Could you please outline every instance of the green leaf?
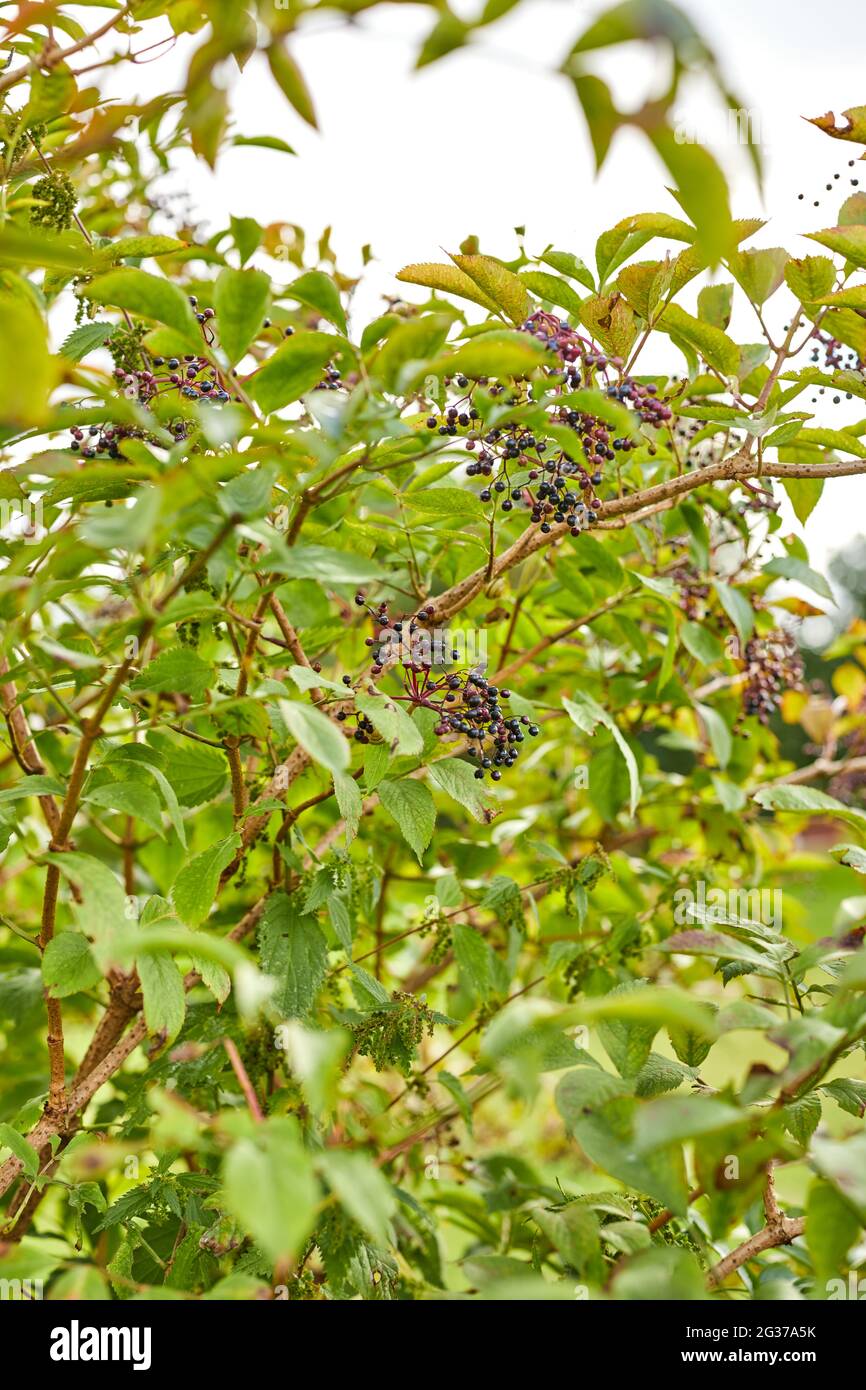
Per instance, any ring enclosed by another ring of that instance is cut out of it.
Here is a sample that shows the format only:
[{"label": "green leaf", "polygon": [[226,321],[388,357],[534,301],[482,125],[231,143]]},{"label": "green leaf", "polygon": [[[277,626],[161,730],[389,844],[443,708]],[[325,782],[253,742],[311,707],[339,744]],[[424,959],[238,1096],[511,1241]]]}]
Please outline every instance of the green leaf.
[{"label": "green leaf", "polygon": [[452,937],[454,953],[461,976],[472,992],[481,1001],[487,999],[493,988],[491,965],[491,951],[489,945],[475,928],[456,922],[452,929]]},{"label": "green leaf", "polygon": [[489,824],[496,814],[496,806],[481,781],[475,777],[475,769],[467,762],[459,758],[444,758],[431,763],[428,769],[428,774],[432,782],[470,812],[474,819],[484,824]]},{"label": "green leaf", "polygon": [[506,378],[527,375],[541,365],[545,355],[545,349],[536,339],[516,331],[495,330],[486,332],[447,355],[437,358],[429,367],[429,373],[461,374],[473,378],[489,376]]},{"label": "green leaf", "polygon": [[754,628],[755,618],[753,609],[749,601],[740,590],[720,581],[716,581],[716,589],[721,604],[725,612],[733,624],[742,643],[747,642]]},{"label": "green leaf", "polygon": [[275,40],[266,50],[271,73],[289,102],[303,120],[315,129],[317,124],[313,101],[303,76],[295,61],[284,44]]},{"label": "green leaf", "polygon": [[213,671],[210,665],[189,648],[180,646],[164,649],[130,682],[130,688],[135,691],[147,691],[188,695],[195,704],[203,700],[213,679]]},{"label": "green leaf", "polygon": [[270,135],[263,135],[246,137],[238,135],[232,138],[232,145],[243,147],[258,147],[292,155],[296,154],[295,149],[281,138]]},{"label": "green leaf", "polygon": [[47,419],[50,395],[58,379],[57,366],[49,355],[45,324],[30,301],[3,293],[0,298],[3,320],[3,331],[0,335],[0,419],[5,427],[27,428],[40,425]]},{"label": "green leaf", "polygon": [[423,738],[418,728],[404,709],[386,696],[378,695],[366,695],[358,693],[355,698],[356,708],[366,715],[376,730],[387,741],[391,753],[414,757],[419,756],[423,749]]},{"label": "green leaf", "polygon": [[182,922],[189,926],[196,926],[207,918],[211,910],[222,871],[231,863],[241,844],[240,837],[235,833],[215,842],[180,870],[174,882],[171,895],[174,906]]},{"label": "green leaf", "polygon": [[543,263],[549,265],[561,274],[576,280],[591,292],[595,292],[595,283],[593,275],[583,261],[571,253],[560,252],[555,250],[549,250],[539,258]]},{"label": "green leaf", "polygon": [[82,933],[65,930],[48,942],[42,958],[42,973],[47,991],[52,998],[61,998],[89,989],[99,981],[102,973],[91,952],[87,939]]},{"label": "green leaf", "polygon": [[426,374],[430,369],[430,359],[443,348],[451,325],[450,317],[443,314],[423,314],[407,321],[398,321],[389,328],[384,342],[371,361],[371,372],[390,389],[397,389],[413,371],[416,375],[423,369]]},{"label": "green leaf", "polygon": [[567,313],[579,320],[582,299],[570,285],[559,277],[542,271],[532,270],[521,272],[519,279],[534,294],[540,298],[566,310]]},{"label": "green leaf", "polygon": [[228,777],[228,767],[224,752],[200,743],[184,740],[177,743],[164,742],[161,746],[166,749],[165,772],[181,806],[195,807],[212,800],[222,792]]},{"label": "green leaf", "polygon": [[71,362],[79,362],[92,351],[102,346],[115,330],[114,324],[96,321],[84,323],[72,331],[64,341],[60,349],[61,355]]},{"label": "green leaf", "polygon": [[188,243],[173,237],[147,234],[120,238],[106,247],[100,247],[96,253],[97,262],[106,261],[110,263],[125,259],[141,259],[176,254],[188,249]]},{"label": "green leaf", "polygon": [[118,814],[124,814],[140,820],[156,832],[159,836],[163,835],[160,803],[155,793],[140,782],[108,782],[85,792],[82,797],[83,803],[107,809]]},{"label": "green leaf", "polygon": [[267,275],[257,270],[236,270],[227,267],[218,276],[214,291],[214,307],[216,312],[220,344],[232,366],[242,358],[262,327],[270,291],[270,281]]},{"label": "green leaf", "polygon": [[701,624],[688,621],[683,623],[680,632],[680,638],[687,651],[697,660],[705,665],[712,665],[721,660],[724,655],[724,649],[715,634]]},{"label": "green leaf", "polygon": [[719,767],[723,769],[727,767],[733,751],[733,737],[729,726],[721,714],[712,707],[702,704],[695,704],[696,708],[707,732],[711,748]]},{"label": "green leaf", "polygon": [[579,1201],[573,1201],[560,1210],[554,1211],[541,1207],[532,1208],[532,1217],[543,1233],[559,1252],[565,1263],[581,1277],[586,1277],[590,1271],[596,1275],[603,1267],[601,1258],[599,1217],[588,1205]]},{"label": "green leaf", "polygon": [[820,1096],[813,1092],[798,1098],[784,1106],[780,1113],[783,1126],[795,1141],[806,1148],[822,1117],[822,1106]]},{"label": "green leaf", "polygon": [[658,326],[677,339],[681,339],[699,352],[708,364],[727,378],[737,376],[739,372],[739,351],[735,343],[721,330],[689,314],[678,305],[670,304],[658,319]]},{"label": "green leaf", "polygon": [[54,795],[63,795],[65,791],[63,783],[52,777],[38,774],[33,774],[15,783],[11,787],[0,790],[0,804],[13,803],[31,796]]},{"label": "green leaf", "polygon": [[684,1215],[687,1209],[688,1191],[681,1151],[677,1145],[638,1155],[635,1148],[634,1123],[639,1108],[630,1095],[628,1082],[588,1067],[567,1072],[556,1089],[556,1106],[589,1160],[637,1192],[649,1195],[679,1215]]},{"label": "green leaf", "polygon": [[573,701],[563,697],[563,706],[576,726],[585,733],[592,734],[597,724],[601,723],[610,731],[626,765],[630,788],[629,811],[633,816],[641,794],[640,778],[636,760],[632,751],[612,716],[585,692],[575,692],[576,697]]},{"label": "green leaf", "polygon": [[[598,1020],[599,1038],[606,1052],[622,1077],[628,1079],[635,1078],[648,1060],[653,1040],[659,1028],[658,1019],[647,1020],[611,1017]],[[622,994],[631,992],[634,986],[623,985],[615,988],[604,998],[610,1003],[617,1001]]]},{"label": "green leaf", "polygon": [[768,810],[793,812],[816,816],[831,816],[844,821],[862,832],[866,832],[866,813],[858,808],[848,806],[829,795],[815,788],[790,785],[782,785],[763,789],[755,793],[753,799],[761,806]]},{"label": "green leaf", "polygon": [[644,1153],[675,1143],[681,1143],[700,1136],[730,1129],[748,1122],[748,1114],[725,1102],[711,1097],[683,1095],[659,1098],[648,1102],[638,1110],[635,1123],[635,1136],[638,1150]]},{"label": "green leaf", "polygon": [[734,248],[735,225],[732,221],[727,184],[721,168],[710,152],[698,144],[678,141],[669,126],[659,124],[649,137],[673,176],[677,186],[676,196],[697,230],[696,247],[710,265],[715,265]]},{"label": "green leaf", "polygon": [[123,926],[126,916],[126,896],[120,883],[108,867],[92,856],[78,851],[68,851],[61,853],[49,853],[44,856],[46,862],[55,864],[65,877],[79,886],[84,903],[80,909],[88,934],[99,942],[106,941]]},{"label": "green leaf", "polygon": [[840,844],[830,849],[829,853],[841,863],[852,868],[857,872],[866,875],[866,851],[857,846],[849,844]]},{"label": "green leaf", "polygon": [[284,558],[278,556],[272,561],[273,569],[289,578],[318,580],[322,585],[367,583],[381,578],[383,572],[380,564],[348,551],[343,551],[319,545],[292,546]]},{"label": "green leaf", "polygon": [[809,1192],[806,1213],[805,1240],[814,1263],[817,1286],[825,1285],[844,1266],[848,1252],[858,1238],[861,1223],[849,1203],[833,1185],[827,1181],[815,1180]]},{"label": "green leaf", "polygon": [[286,700],[279,700],[279,709],[291,734],[312,759],[334,773],[344,772],[350,761],[348,742],[335,723],[316,707]]},{"label": "green leaf", "polygon": [[232,1145],[223,1164],[223,1188],[226,1204],[235,1217],[273,1261],[291,1259],[299,1254],[317,1219],[318,1193],[311,1157],[304,1148],[297,1122],[292,1117],[270,1117],[258,1128],[254,1138],[241,1138]]},{"label": "green leaf", "polygon": [[[824,489],[824,478],[784,478],[782,484],[788,496],[795,514],[800,523],[804,524],[820,500]],[[770,442],[769,438],[765,444]]]},{"label": "green leaf", "polygon": [[862,1223],[866,1221],[866,1133],[861,1131],[846,1139],[813,1138],[811,1152],[812,1162],[819,1173],[826,1178],[857,1213]]},{"label": "green leaf", "polygon": [[358,1225],[380,1246],[387,1247],[392,1242],[391,1219],[396,1207],[396,1199],[391,1185],[367,1155],[343,1149],[323,1149],[319,1156],[318,1166],[329,1187],[335,1192],[341,1204]]},{"label": "green leaf", "polygon": [[322,369],[340,347],[339,341],[332,335],[319,332],[303,332],[285,340],[250,379],[250,391],[254,399],[266,413],[274,412],[299,399],[317,385],[322,375]]},{"label": "green leaf", "polygon": [[300,912],[292,897],[281,891],[269,898],[259,931],[262,969],[278,982],[272,1002],[282,1018],[304,1018],[310,1014],[326,974],[328,949],[325,937],[314,916]]},{"label": "green leaf", "polygon": [[383,807],[396,824],[420,862],[432,838],[436,817],[435,803],[428,787],[415,779],[392,780],[386,779],[379,783],[378,794]]},{"label": "green leaf", "polygon": [[788,261],[784,272],[786,283],[797,299],[805,305],[813,304],[831,291],[835,281],[836,271],[834,264],[827,256],[808,256],[801,259],[792,259]]},{"label": "green leaf", "polygon": [[19,1132],[6,1123],[0,1123],[0,1149],[7,1147],[21,1163],[24,1172],[31,1180],[37,1177],[39,1170],[39,1155]]},{"label": "green leaf", "polygon": [[580,319],[607,353],[627,358],[638,334],[638,325],[634,312],[618,293],[611,296],[591,296],[582,302]]},{"label": "green leaf", "polygon": [[698,316],[712,326],[723,331],[727,329],[731,316],[734,286],[730,283],[721,283],[704,287],[698,293]]},{"label": "green leaf", "polygon": [[468,516],[481,520],[485,517],[485,511],[483,505],[475,494],[466,489],[444,486],[438,486],[430,488],[423,488],[416,492],[411,491],[401,494],[402,503],[411,509],[423,512],[430,516],[456,519]]},{"label": "green leaf", "polygon": [[729,259],[730,270],[753,303],[760,307],[775,293],[783,282],[790,254],[782,248],[763,248],[755,250],[740,251]]},{"label": "green leaf", "polygon": [[348,844],[357,834],[362,812],[362,798],[357,782],[345,773],[337,772],[333,774],[335,794],[340,814],[346,825],[346,834]]},{"label": "green leaf", "polygon": [[122,268],[97,277],[86,284],[86,298],[94,303],[121,309],[162,323],[176,331],[193,350],[201,350],[203,342],[199,327],[187,298],[180,289],[167,280],[135,268]]},{"label": "green leaf", "polygon": [[338,288],[332,277],[320,271],[311,271],[302,275],[285,288],[282,293],[312,308],[337,327],[343,335],[347,333],[347,323]]},{"label": "green leaf", "polygon": [[762,567],[763,573],[798,582],[831,602],[835,602],[832,589],[824,576],[814,570],[803,561],[793,556],[788,555],[774,558]]},{"label": "green leaf", "polygon": [[168,1042],[179,1033],[183,1025],[186,1009],[186,995],[182,976],[176,963],[168,953],[143,953],[137,960],[137,968],[141,983],[145,1021],[150,1032],[160,1034],[165,1032]]}]

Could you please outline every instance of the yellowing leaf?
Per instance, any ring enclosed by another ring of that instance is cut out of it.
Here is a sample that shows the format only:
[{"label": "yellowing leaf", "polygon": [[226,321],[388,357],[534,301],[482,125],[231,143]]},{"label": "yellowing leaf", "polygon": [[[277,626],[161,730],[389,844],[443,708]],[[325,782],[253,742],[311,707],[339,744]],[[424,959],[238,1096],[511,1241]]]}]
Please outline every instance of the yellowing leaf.
[{"label": "yellowing leaf", "polygon": [[532,311],[532,299],[518,276],[494,259],[483,255],[456,255],[451,257],[458,268],[464,272],[483,294],[493,300],[498,309],[515,324],[521,324]]},{"label": "yellowing leaf", "polygon": [[462,272],[457,266],[435,263],[421,263],[408,265],[399,271],[396,277],[399,281],[416,284],[438,291],[457,295],[478,304],[490,312],[497,312],[497,305],[488,295],[484,294],[470,277]]}]

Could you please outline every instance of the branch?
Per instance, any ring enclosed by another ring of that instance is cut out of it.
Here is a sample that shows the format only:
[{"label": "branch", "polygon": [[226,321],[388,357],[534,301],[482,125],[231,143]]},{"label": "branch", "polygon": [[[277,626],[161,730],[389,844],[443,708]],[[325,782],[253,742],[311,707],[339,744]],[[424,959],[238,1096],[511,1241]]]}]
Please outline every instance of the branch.
[{"label": "branch", "polygon": [[763,1196],[766,1224],[762,1229],[727,1255],[712,1268],[707,1276],[707,1287],[711,1290],[718,1288],[726,1278],[748,1262],[767,1250],[789,1244],[805,1232],[805,1217],[787,1218],[781,1213],[776,1194],[771,1162],[768,1166],[766,1184]]},{"label": "branch", "polygon": [[101,26],[65,49],[47,43],[39,55],[25,64],[0,78],[0,94],[4,93],[20,81],[30,76],[37,70],[50,70],[90,46],[117,26],[121,21],[129,17],[129,9],[125,6]]},{"label": "branch", "polygon": [[[622,517],[638,520],[706,484],[721,481],[740,481],[753,476],[784,478],[850,476],[866,473],[866,460],[848,460],[811,465],[785,464],[765,464],[761,468],[757,461],[738,453],[726,459],[623,497],[615,498],[603,503],[597,514],[601,521]],[[434,626],[462,609],[491,582],[539,550],[562,539],[570,530],[567,522],[552,525],[549,533],[545,534],[536,526],[529,527],[496,559],[490,571],[487,563],[429,602],[426,607],[434,609],[427,622]]]}]

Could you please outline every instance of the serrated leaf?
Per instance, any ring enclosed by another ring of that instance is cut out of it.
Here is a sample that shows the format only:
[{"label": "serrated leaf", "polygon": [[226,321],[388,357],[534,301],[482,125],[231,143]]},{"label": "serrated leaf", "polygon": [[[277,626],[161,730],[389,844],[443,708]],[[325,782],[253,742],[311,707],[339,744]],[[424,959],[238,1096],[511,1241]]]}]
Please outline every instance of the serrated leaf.
[{"label": "serrated leaf", "polygon": [[144,1016],[150,1033],[165,1033],[168,1042],[179,1033],[183,1025],[186,1009],[186,996],[183,979],[178,967],[170,954],[158,952],[141,954],[137,961],[138,974],[141,982]]},{"label": "serrated leaf", "polygon": [[379,783],[377,790],[381,804],[400,830],[403,836],[421,863],[424,853],[432,838],[436,817],[435,803],[428,787],[419,781],[412,779],[395,780],[385,779]]},{"label": "serrated leaf", "polygon": [[89,989],[99,981],[102,973],[92,954],[86,937],[82,933],[65,930],[48,942],[42,958],[42,975],[49,996],[58,999]]},{"label": "serrated leaf", "polygon": [[262,969],[278,983],[272,1001],[282,1018],[304,1018],[310,1013],[326,974],[328,950],[326,939],[314,916],[300,911],[292,897],[280,890],[269,898],[259,930]]},{"label": "serrated leaf", "polygon": [[856,224],[848,226],[841,226],[806,235],[809,239],[814,240],[828,249],[844,257],[857,267],[862,268],[866,267],[866,226]]},{"label": "serrated leaf", "polygon": [[477,304],[491,312],[497,312],[497,304],[488,295],[484,294],[472,278],[460,270],[457,266],[435,263],[419,263],[403,267],[397,274],[396,279],[403,282],[420,285],[440,292],[453,294]]},{"label": "serrated leaf", "polygon": [[210,665],[188,647],[177,646],[163,649],[130,683],[130,688],[137,692],[151,692],[185,694],[196,704],[203,700],[213,679],[213,671]]},{"label": "serrated leaf", "polygon": [[789,288],[799,301],[805,304],[812,304],[830,292],[835,281],[836,271],[834,264],[828,257],[818,256],[808,256],[803,258],[789,260],[784,271],[785,280]]},{"label": "serrated leaf", "polygon": [[492,376],[505,378],[527,375],[540,365],[546,355],[542,344],[528,335],[512,331],[502,330],[487,332],[451,352],[436,359],[428,368],[430,373],[462,374],[468,377]]},{"label": "serrated leaf", "polygon": [[485,296],[492,300],[499,310],[515,324],[522,324],[532,311],[532,300],[520,279],[497,260],[483,255],[458,255],[451,255],[454,263],[478,288]]},{"label": "serrated leaf", "polygon": [[70,333],[61,345],[60,354],[72,362],[79,362],[90,352],[103,345],[116,329],[114,325],[102,322],[91,322],[82,324]]},{"label": "serrated leaf", "polygon": [[726,377],[736,376],[739,372],[739,351],[735,343],[721,330],[690,315],[678,305],[671,304],[665,309],[658,321],[658,326],[696,349],[709,365]]},{"label": "serrated leaf", "polygon": [[217,841],[195,857],[180,870],[173,884],[171,896],[180,920],[188,926],[196,926],[206,919],[210,913],[222,871],[230,864],[241,844],[240,838],[236,833]]}]

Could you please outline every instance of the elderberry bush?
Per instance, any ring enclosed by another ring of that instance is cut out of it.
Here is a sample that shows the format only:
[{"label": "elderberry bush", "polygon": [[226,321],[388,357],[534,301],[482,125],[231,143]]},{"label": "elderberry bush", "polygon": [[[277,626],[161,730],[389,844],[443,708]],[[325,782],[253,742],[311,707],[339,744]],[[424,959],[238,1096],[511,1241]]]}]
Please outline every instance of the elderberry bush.
[{"label": "elderberry bush", "polygon": [[[138,0],[114,9],[59,3],[8,9],[0,78],[0,353],[0,1295],[70,1302],[405,1301],[712,1300],[739,1320],[744,1301],[840,1302],[860,1280],[866,1236],[866,921],[866,625],[861,542],[823,572],[808,543],[853,516],[866,474],[866,203],[857,170],[866,152],[864,107],[831,113],[836,67],[814,78],[814,118],[785,128],[794,162],[820,170],[818,198],[771,188],[803,236],[789,246],[750,182],[734,219],[722,169],[710,151],[678,140],[679,82],[699,75],[724,112],[741,99],[684,8],[641,0],[578,19],[561,73],[601,163],[621,125],[652,145],[656,206],[602,227],[576,140],[579,204],[567,247],[511,226],[453,244],[434,195],[399,261],[334,230],[280,220],[305,211],[290,160],[315,158],[292,126],[316,117],[302,69],[315,9],[230,0]],[[419,67],[479,46],[516,6],[460,6],[460,18],[430,0]],[[627,112],[599,72],[624,42],[666,50],[667,90],[630,91]],[[425,141],[406,170],[359,137],[370,194],[437,189]],[[491,141],[460,184],[467,225],[498,185]],[[286,98],[278,130],[244,123],[262,81]],[[538,227],[550,198],[527,156],[518,179]],[[256,207],[237,196],[237,161],[256,161]],[[529,142],[547,118],[526,104]]]}]

